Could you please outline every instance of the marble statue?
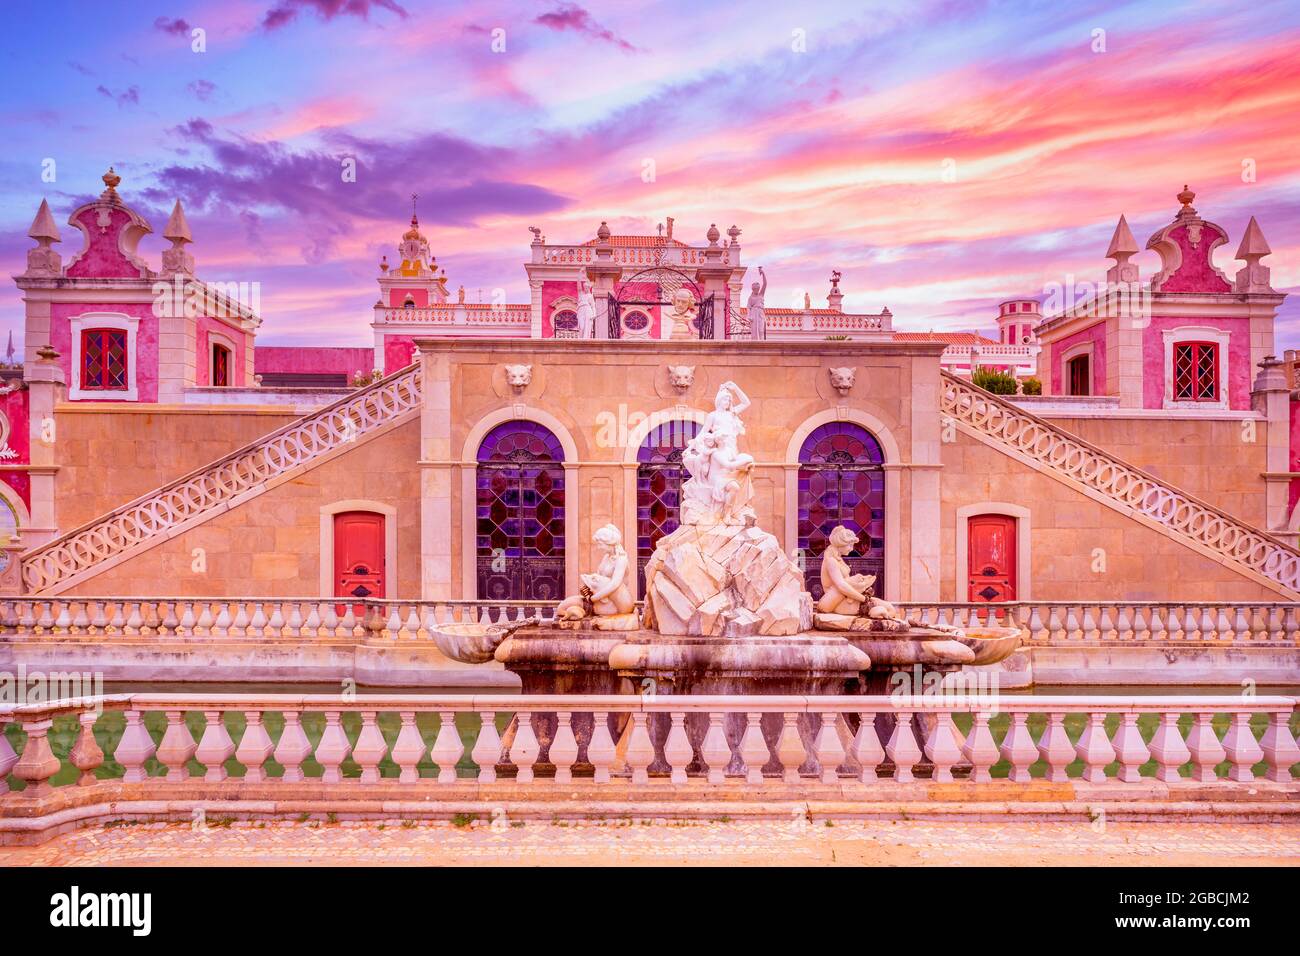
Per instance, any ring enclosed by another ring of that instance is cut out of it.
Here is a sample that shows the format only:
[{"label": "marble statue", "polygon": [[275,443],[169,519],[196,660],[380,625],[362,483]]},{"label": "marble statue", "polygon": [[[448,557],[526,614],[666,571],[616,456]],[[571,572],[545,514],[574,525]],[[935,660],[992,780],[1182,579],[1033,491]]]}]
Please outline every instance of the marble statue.
[{"label": "marble statue", "polygon": [[578,622],[591,618],[594,628],[610,630],[632,630],[639,626],[631,583],[630,564],[618,527],[609,523],[594,532],[593,541],[603,556],[596,572],[582,575],[583,583],[580,594],[565,598],[558,606],[556,612],[556,622]]},{"label": "marble statue", "polygon": [[751,294],[747,302],[747,317],[749,321],[751,338],[757,340],[765,339],[766,333],[764,299],[767,283],[766,275],[761,265],[758,270],[762,282],[753,282],[751,286]]},{"label": "marble statue", "polygon": [[682,455],[683,465],[691,476],[682,486],[682,522],[689,525],[714,524],[743,525],[752,523],[756,515],[750,505],[753,496],[752,481],[753,456],[738,451],[738,439],[745,431],[739,415],[751,405],[748,396],[733,382],[727,381],[718,390],[713,411],[709,413],[701,430],[688,444]]},{"label": "marble statue", "polygon": [[846,396],[855,384],[856,368],[851,366],[849,367],[831,367],[829,371],[831,386],[842,396]]},{"label": "marble statue", "polygon": [[877,618],[894,617],[897,613],[892,605],[875,598],[872,589],[875,579],[875,575],[853,574],[844,557],[857,546],[859,534],[840,524],[831,533],[829,542],[823,553],[820,575],[824,595],[816,602],[817,612],[824,614],[836,614]]},{"label": "marble statue", "polygon": [[693,323],[697,316],[698,310],[693,296],[687,288],[679,288],[672,295],[672,310],[669,314],[670,324],[670,330],[669,339],[674,340],[694,339],[698,337]]},{"label": "marble statue", "polygon": [[689,365],[667,365],[670,386],[680,391],[684,391],[690,388],[694,383],[695,366]]},{"label": "marble statue", "polygon": [[504,366],[507,384],[517,392],[521,391],[531,383],[533,365],[529,364],[510,364]]},{"label": "marble statue", "polygon": [[578,337],[582,339],[591,338],[596,319],[596,305],[591,283],[585,279],[580,279],[579,284],[577,310]]}]

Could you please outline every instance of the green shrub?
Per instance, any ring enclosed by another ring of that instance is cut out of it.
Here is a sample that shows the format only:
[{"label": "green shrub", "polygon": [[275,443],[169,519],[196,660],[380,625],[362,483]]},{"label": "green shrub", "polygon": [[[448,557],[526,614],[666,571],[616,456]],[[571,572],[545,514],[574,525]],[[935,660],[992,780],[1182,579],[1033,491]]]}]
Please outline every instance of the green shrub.
[{"label": "green shrub", "polygon": [[1014,395],[1017,390],[1015,377],[1008,373],[991,369],[977,368],[972,372],[971,383],[994,394],[1005,395]]},{"label": "green shrub", "polygon": [[1027,377],[1021,381],[1021,386],[1023,394],[1028,395],[1042,395],[1042,381],[1035,377]]}]

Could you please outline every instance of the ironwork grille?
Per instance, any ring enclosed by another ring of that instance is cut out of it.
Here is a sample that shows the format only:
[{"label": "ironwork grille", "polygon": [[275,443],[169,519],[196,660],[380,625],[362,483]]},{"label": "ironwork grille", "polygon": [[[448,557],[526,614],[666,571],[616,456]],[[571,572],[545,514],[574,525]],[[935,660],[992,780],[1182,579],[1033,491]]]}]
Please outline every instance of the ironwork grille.
[{"label": "ironwork grille", "polygon": [[1176,400],[1205,401],[1216,401],[1218,397],[1218,346],[1213,343],[1179,343],[1174,346],[1174,396]]},{"label": "ironwork grille", "polygon": [[125,389],[127,385],[127,359],[126,332],[121,330],[95,329],[82,332],[82,366],[81,387],[85,389]]},{"label": "ironwork grille", "polygon": [[805,575],[808,589],[816,598],[821,596],[820,559],[834,527],[843,525],[858,533],[858,546],[845,558],[853,573],[875,574],[875,593],[882,594],[884,585],[884,490],[883,451],[874,436],[860,426],[847,422],[832,422],[817,428],[806,439],[801,449],[798,482],[798,546],[805,562]]},{"label": "ironwork grille", "polygon": [[542,425],[527,421],[510,421],[494,428],[480,446],[476,479],[476,560],[479,598],[484,599],[558,600],[563,594],[565,575],[565,519],[563,451],[556,437]]},{"label": "ironwork grille", "polygon": [[681,486],[689,476],[682,464],[682,453],[686,445],[698,432],[700,425],[692,420],[674,420],[662,423],[651,430],[638,451],[637,492],[637,554],[638,596],[645,597],[645,568],[659,540],[676,529],[680,523]]}]

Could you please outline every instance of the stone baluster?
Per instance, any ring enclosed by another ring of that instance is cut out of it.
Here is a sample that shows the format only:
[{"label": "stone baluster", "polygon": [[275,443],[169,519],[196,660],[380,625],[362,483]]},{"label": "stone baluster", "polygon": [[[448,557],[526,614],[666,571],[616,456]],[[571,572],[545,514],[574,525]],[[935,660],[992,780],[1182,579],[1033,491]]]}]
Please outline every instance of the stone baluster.
[{"label": "stone baluster", "polygon": [[963,756],[957,740],[957,732],[950,712],[944,710],[936,715],[935,725],[928,735],[924,745],[924,752],[934,766],[933,779],[939,782],[949,782],[953,781],[952,768]]},{"label": "stone baluster", "polygon": [[1048,636],[1044,631],[1044,625],[1041,616],[1039,605],[1033,605],[1029,610],[1028,629],[1031,642],[1041,642]]},{"label": "stone baluster", "polygon": [[52,613],[53,602],[43,601],[40,604],[40,613],[37,620],[37,627],[41,633],[50,633],[54,630],[55,619]]},{"label": "stone baluster", "polygon": [[1093,606],[1083,606],[1082,627],[1082,639],[1089,641],[1095,641],[1099,639],[1101,635],[1093,611]]},{"label": "stone baluster", "polygon": [[914,779],[913,769],[923,755],[914,734],[912,713],[904,711],[896,711],[894,729],[885,747],[886,753],[895,765],[894,779],[898,782],[908,782]]},{"label": "stone baluster", "polygon": [[[78,714],[79,729],[77,737],[69,753],[69,762],[81,773],[76,784],[80,787],[91,786],[97,782],[95,772],[104,763],[104,754],[95,737],[94,728],[98,715],[94,710],[87,710]],[[3,754],[0,754],[0,793],[4,790]]]},{"label": "stone baluster", "polygon": [[1251,616],[1252,636],[1254,640],[1265,641],[1270,639],[1270,618],[1269,609],[1264,606],[1255,606],[1252,611]]},{"label": "stone baluster", "polygon": [[357,624],[354,614],[352,604],[344,605],[344,613],[341,619],[336,633],[338,637],[349,638],[354,637]]},{"label": "stone baluster", "polygon": [[1264,759],[1264,754],[1256,739],[1249,722],[1252,714],[1245,712],[1238,712],[1231,715],[1229,727],[1223,741],[1223,745],[1227,757],[1231,764],[1228,775],[1229,779],[1239,782],[1254,782],[1254,765]]},{"label": "stone baluster", "polygon": [[184,712],[180,710],[167,710],[165,714],[167,726],[156,752],[156,758],[168,769],[164,779],[169,783],[185,782],[190,776],[187,764],[197,751],[197,745],[184,719]]},{"label": "stone baluster", "polygon": [[228,773],[224,763],[235,755],[236,749],[222,718],[222,710],[208,710],[204,712],[206,725],[195,755],[196,759],[205,766],[206,772],[204,778],[205,782],[219,782],[227,779]]},{"label": "stone baluster", "polygon": [[195,632],[197,636],[207,637],[212,636],[212,630],[215,620],[209,602],[203,602],[200,606],[200,611],[195,626]]},{"label": "stone baluster", "polygon": [[[25,782],[24,797],[41,798],[51,793],[52,787],[48,781],[60,770],[60,760],[53,754],[48,737],[52,722],[52,718],[19,718],[27,739],[21,757],[12,765],[11,772],[17,778]],[[8,759],[0,756],[0,760]]]},{"label": "stone baluster", "polygon": [[1137,712],[1129,710],[1124,712],[1112,742],[1116,751],[1116,758],[1119,763],[1116,778],[1123,782],[1140,782],[1140,767],[1150,759],[1150,752],[1137,725]]},{"label": "stone baluster", "polygon": [[1268,611],[1268,640],[1273,641],[1282,641],[1287,639],[1294,633],[1288,629],[1288,623],[1291,618],[1287,608],[1275,606]]},{"label": "stone baluster", "polygon": [[654,747],[647,728],[647,714],[642,711],[637,711],[632,714],[632,727],[626,750],[626,760],[631,771],[633,784],[643,784],[648,782],[648,768],[654,758]]},{"label": "stone baluster", "polygon": [[1133,640],[1143,641],[1148,640],[1151,635],[1148,621],[1150,610],[1143,606],[1136,606],[1133,613],[1132,636]]},{"label": "stone baluster", "polygon": [[[59,602],[60,611],[56,617],[53,631],[57,634],[66,634],[73,629],[74,620],[71,613],[72,605],[66,602]],[[84,605],[79,608],[84,620]]]},{"label": "stone baluster", "polygon": [[[1279,783],[1293,783],[1291,769],[1293,765],[1300,762],[1300,750],[1289,726],[1291,712],[1288,708],[1271,712],[1269,723],[1260,742],[1262,751],[1268,764],[1265,776],[1268,780]],[[0,772],[0,782],[4,774]]]},{"label": "stone baluster", "polygon": [[1068,780],[1067,767],[1076,757],[1075,748],[1070,742],[1064,724],[1064,712],[1053,712],[1048,714],[1048,720],[1037,746],[1039,756],[1049,765],[1043,779],[1054,782],[1063,782]]},{"label": "stone baluster", "polygon": [[230,638],[244,638],[248,634],[249,618],[245,602],[237,601],[234,605],[234,614],[228,631]]},{"label": "stone baluster", "polygon": [[1196,713],[1196,718],[1186,741],[1193,763],[1191,779],[1200,782],[1213,782],[1217,779],[1216,768],[1226,757],[1225,750],[1220,743],[1211,723],[1213,714],[1207,712]]},{"label": "stone baluster", "polygon": [[361,769],[360,783],[380,783],[379,765],[389,750],[382,732],[378,726],[376,710],[361,711],[362,726],[355,744],[352,749],[352,756]]},{"label": "stone baluster", "polygon": [[973,721],[972,728],[961,748],[961,754],[971,766],[970,779],[975,782],[988,782],[992,779],[990,770],[992,766],[998,762],[1000,755],[989,726],[990,713],[980,710],[975,710],[972,715]]},{"label": "stone baluster", "polygon": [[797,713],[784,713],[783,718],[783,726],[777,742],[777,758],[782,766],[782,776],[785,783],[796,783],[800,780],[799,770],[807,757],[799,732]]},{"label": "stone baluster", "polygon": [[1065,623],[1065,637],[1069,640],[1073,640],[1081,638],[1082,634],[1075,606],[1072,605],[1067,608]]},{"label": "stone baluster", "polygon": [[[685,712],[672,712],[671,717],[671,726],[664,742],[663,752],[665,761],[669,764],[671,771],[670,781],[675,784],[683,784],[687,782],[686,769],[694,754],[693,749],[686,734],[684,724]],[[717,743],[708,739],[713,731],[713,714],[709,714],[710,725],[702,749],[702,754],[709,767],[710,782],[714,782],[713,777],[714,764],[708,753],[710,747]],[[721,715],[718,713],[719,730],[721,726]],[[716,782],[721,782],[721,772]]]},{"label": "stone baluster", "polygon": [[341,764],[345,762],[351,751],[351,747],[346,734],[341,725],[341,713],[337,711],[326,711],[324,715],[326,724],[316,748],[316,759],[324,769],[321,782],[328,784],[337,784],[342,782]]},{"label": "stone baluster", "polygon": [[1169,637],[1164,620],[1164,609],[1159,606],[1154,606],[1151,611],[1149,630],[1150,630],[1150,638],[1154,640],[1165,640]]},{"label": "stone baluster", "polygon": [[0,715],[0,796],[10,791],[6,778],[18,761],[18,757],[4,732],[7,723],[17,723]]},{"label": "stone baluster", "polygon": [[609,783],[611,778],[611,771],[616,755],[616,749],[608,727],[608,712],[594,712],[593,734],[587,746],[588,759],[594,769],[594,782],[598,784]]},{"label": "stone baluster", "polygon": [[772,757],[763,734],[761,724],[761,712],[748,712],[746,720],[746,727],[740,742],[739,752],[746,768],[746,782],[752,784],[761,784],[763,780],[763,768]]},{"label": "stone baluster", "polygon": [[1030,767],[1038,758],[1038,749],[1027,726],[1027,713],[1015,712],[1010,715],[1011,723],[1003,739],[1000,749],[1001,757],[1010,763],[1008,779],[1015,782],[1028,782],[1031,778]]},{"label": "stone baluster", "polygon": [[[91,603],[89,627],[92,633],[103,633],[107,632],[109,625],[109,617],[106,611],[105,602],[96,601]],[[112,602],[113,606],[116,607],[116,602]]]},{"label": "stone baluster", "polygon": [[577,740],[572,728],[571,712],[558,712],[557,717],[557,726],[548,753],[549,760],[555,766],[555,775],[554,779],[556,784],[567,785],[572,783],[572,766],[576,761],[579,751]]},{"label": "stone baluster", "polygon": [[405,628],[407,635],[410,639],[418,639],[420,630],[420,618],[416,606],[412,605],[409,613],[406,619]]},{"label": "stone baluster", "polygon": [[136,783],[144,781],[148,775],[145,766],[147,761],[154,756],[156,748],[153,740],[143,722],[141,712],[133,709],[125,710],[124,716],[126,725],[114,751],[114,757],[125,769],[123,780],[128,783]]},{"label": "stone baluster", "polygon": [[253,604],[253,612],[248,627],[248,636],[255,639],[263,639],[266,635],[265,631],[267,620],[262,602],[256,600]]},{"label": "stone baluster", "polygon": [[193,602],[181,602],[181,608],[178,625],[176,631],[177,635],[188,638],[194,636],[194,630],[196,622],[196,618],[193,608]]},{"label": "stone baluster", "polygon": [[822,783],[837,783],[839,779],[839,768],[845,762],[847,755],[840,740],[838,725],[838,714],[831,712],[822,712],[820,728],[814,740],[814,753],[820,769],[820,778]]},{"label": "stone baluster", "polygon": [[1229,619],[1226,608],[1219,606],[1215,620],[1215,638],[1221,641],[1232,641],[1234,637],[1234,633],[1233,626]]},{"label": "stone baluster", "polygon": [[517,769],[516,782],[522,784],[532,783],[534,779],[534,766],[539,756],[540,746],[532,724],[532,713],[525,711],[521,711],[516,714],[516,733],[509,752],[510,759]]},{"label": "stone baluster", "polygon": [[1164,782],[1177,782],[1180,778],[1179,770],[1191,757],[1178,725],[1179,714],[1175,712],[1166,712],[1149,745],[1150,753],[1157,763],[1156,778]]},{"label": "stone baluster", "polygon": [[1113,639],[1120,640],[1126,639],[1127,635],[1124,635],[1112,621],[1111,609],[1110,605],[1101,605],[1098,626],[1098,639],[1104,641]]},{"label": "stone baluster", "polygon": [[35,603],[30,601],[23,601],[19,606],[19,620],[18,625],[20,629],[26,632],[35,632],[38,627],[38,623],[37,616],[35,612]]},{"label": "stone baluster", "polygon": [[400,730],[392,748],[391,757],[400,768],[399,783],[416,783],[419,779],[418,764],[425,754],[426,746],[416,723],[415,711],[404,711],[399,714],[401,723]]},{"label": "stone baluster", "polygon": [[235,755],[236,760],[245,768],[244,781],[248,783],[261,783],[268,779],[264,765],[274,752],[275,748],[264,725],[262,711],[246,711],[246,727]]},{"label": "stone baluster", "polygon": [[495,713],[491,711],[480,712],[481,725],[479,733],[471,753],[471,757],[479,768],[478,779],[479,783],[491,783],[497,781],[496,766],[502,755],[502,741],[495,724]]},{"label": "stone baluster", "polygon": [[284,710],[284,727],[274,753],[275,760],[284,767],[284,772],[281,778],[281,783],[297,783],[305,780],[301,764],[312,754],[311,744],[301,725],[299,709]]},{"label": "stone baluster", "polygon": [[1050,609],[1049,613],[1048,630],[1048,638],[1053,641],[1062,639],[1067,635],[1066,627],[1062,622],[1060,608],[1054,605]]},{"label": "stone baluster", "polygon": [[[726,771],[732,759],[732,752],[724,728],[725,715],[721,712],[710,712],[709,717],[709,726],[702,743],[701,755],[708,768],[708,782],[712,784],[723,784]],[[683,782],[685,777],[683,772]]]},{"label": "stone baluster", "polygon": [[230,611],[230,606],[228,602],[223,602],[220,606],[213,625],[214,633],[218,636],[224,638],[229,636],[230,630],[233,622],[233,618]]},{"label": "stone baluster", "polygon": [[440,725],[430,755],[439,768],[438,782],[444,784],[456,783],[457,779],[457,765],[464,754],[464,746],[458,729],[455,724],[455,712],[443,710],[440,714]]},{"label": "stone baluster", "polygon": [[341,621],[333,603],[326,603],[321,605],[322,630],[320,636],[327,638],[339,637]]},{"label": "stone baluster", "polygon": [[279,602],[271,602],[271,612],[264,631],[266,637],[275,639],[285,636],[285,620],[282,611],[282,604]]},{"label": "stone baluster", "polygon": [[1122,641],[1133,641],[1136,637],[1135,629],[1128,605],[1120,605],[1117,610],[1115,621],[1116,639]]},{"label": "stone baluster", "polygon": [[[384,624],[384,630],[381,636],[387,639],[394,640],[407,639],[414,635],[403,633],[403,622],[397,606],[393,606]],[[381,609],[376,609],[377,616]]]},{"label": "stone baluster", "polygon": [[301,604],[295,601],[289,603],[289,613],[288,618],[282,631],[282,636],[288,637],[299,638],[303,637],[303,628],[304,620],[301,611]]},{"label": "stone baluster", "polygon": [[1082,779],[1090,783],[1106,783],[1105,769],[1115,760],[1115,750],[1105,729],[1103,712],[1095,711],[1088,714],[1088,722],[1075,747],[1076,756],[1085,763]]},{"label": "stone baluster", "polygon": [[1171,606],[1168,611],[1166,626],[1168,640],[1183,640],[1185,636],[1182,623],[1182,615],[1179,608],[1175,606]]},{"label": "stone baluster", "polygon": [[1239,641],[1251,641],[1253,638],[1253,632],[1251,624],[1244,606],[1238,605],[1235,611],[1235,619],[1233,625],[1234,638]]}]

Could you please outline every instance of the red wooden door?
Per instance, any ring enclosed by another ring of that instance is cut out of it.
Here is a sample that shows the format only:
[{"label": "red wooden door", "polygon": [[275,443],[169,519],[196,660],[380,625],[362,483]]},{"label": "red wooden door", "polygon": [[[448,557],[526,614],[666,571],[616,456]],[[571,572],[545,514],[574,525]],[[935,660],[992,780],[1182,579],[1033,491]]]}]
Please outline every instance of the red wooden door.
[{"label": "red wooden door", "polygon": [[386,594],[385,539],[385,515],[362,511],[340,513],[334,516],[334,572],[335,596],[363,598],[384,598]]},{"label": "red wooden door", "polygon": [[1016,547],[1017,526],[1015,517],[994,514],[972,516],[968,520],[968,600],[972,602],[996,602],[1016,600]]}]

